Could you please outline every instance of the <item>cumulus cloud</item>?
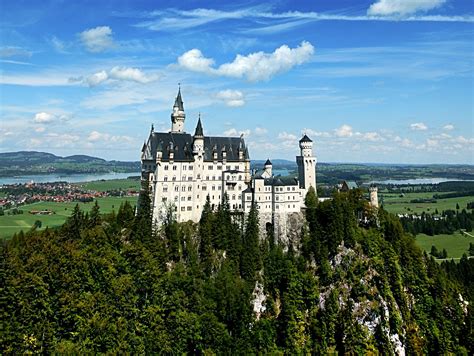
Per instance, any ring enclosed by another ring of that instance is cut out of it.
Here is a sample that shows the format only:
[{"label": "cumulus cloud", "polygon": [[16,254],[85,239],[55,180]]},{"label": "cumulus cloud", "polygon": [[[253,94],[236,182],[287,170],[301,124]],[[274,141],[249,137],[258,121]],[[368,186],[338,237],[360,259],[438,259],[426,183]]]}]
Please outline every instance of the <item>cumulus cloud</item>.
[{"label": "cumulus cloud", "polygon": [[362,134],[362,136],[365,140],[370,141],[382,141],[383,139],[381,135],[379,133],[375,132],[369,132]]},{"label": "cumulus cloud", "polygon": [[415,13],[421,11],[426,11],[431,10],[440,6],[444,4],[447,0],[378,0],[371,5],[367,11],[368,15],[380,16],[403,15],[407,15]]},{"label": "cumulus cloud", "polygon": [[267,129],[259,127],[256,127],[255,130],[254,129],[256,135],[259,136],[265,135],[268,131]]},{"label": "cumulus cloud", "polygon": [[222,101],[228,106],[232,107],[236,107],[243,106],[245,103],[244,96],[242,92],[237,90],[233,90],[227,89],[229,90],[224,90],[220,91],[216,94],[216,98]]},{"label": "cumulus cloud", "polygon": [[448,124],[444,126],[443,129],[447,131],[450,131],[454,129],[454,125],[450,124]]},{"label": "cumulus cloud", "polygon": [[54,115],[44,112],[38,112],[40,113],[36,113],[33,120],[36,123],[49,123],[53,121],[54,119]]},{"label": "cumulus cloud", "polygon": [[218,68],[214,68],[214,60],[210,58],[206,58],[199,49],[193,49],[185,53],[178,58],[178,64],[182,67],[191,71],[222,76],[238,78],[244,78],[252,82],[267,80],[277,74],[285,72],[296,66],[308,61],[314,53],[314,48],[312,44],[304,40],[298,47],[292,49],[285,44],[278,48],[272,53],[256,52],[245,56],[238,54],[232,62],[222,64]]},{"label": "cumulus cloud", "polygon": [[115,45],[112,36],[112,31],[110,27],[106,26],[101,26],[89,29],[84,31],[79,34],[79,37],[82,43],[85,47],[87,51],[94,53],[98,53],[113,48]]},{"label": "cumulus cloud", "polygon": [[428,128],[424,123],[420,122],[421,123],[414,123],[410,125],[411,130],[420,131],[424,131],[428,129]]},{"label": "cumulus cloud", "polygon": [[348,125],[342,125],[342,126],[334,130],[336,136],[339,137],[351,137],[353,134],[352,127]]},{"label": "cumulus cloud", "polygon": [[80,82],[86,84],[91,87],[99,85],[109,80],[126,81],[130,81],[139,83],[144,84],[157,80],[159,76],[155,74],[146,74],[138,68],[126,67],[114,66],[111,70],[107,71],[103,70],[86,77],[69,78],[69,82]]}]

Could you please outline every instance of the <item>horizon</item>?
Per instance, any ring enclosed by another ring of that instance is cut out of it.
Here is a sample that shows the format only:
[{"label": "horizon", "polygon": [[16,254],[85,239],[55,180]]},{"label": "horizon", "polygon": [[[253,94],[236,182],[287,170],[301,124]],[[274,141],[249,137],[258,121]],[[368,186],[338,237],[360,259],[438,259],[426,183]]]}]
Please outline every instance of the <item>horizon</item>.
[{"label": "horizon", "polygon": [[413,1],[375,0],[302,3],[283,1],[278,3],[250,1],[227,4],[214,1],[177,5],[173,2],[127,1],[94,4],[84,1],[61,3],[51,0],[40,3],[30,0],[19,3],[6,2],[2,9],[10,16],[0,19],[0,118],[0,152],[47,151],[59,156],[86,155],[111,160],[138,161],[143,141],[147,139],[151,124],[159,131],[169,131],[171,111],[180,82],[186,116],[185,131],[192,133],[201,114],[205,136],[244,136],[252,157],[292,160],[299,153],[298,140],[305,132],[314,142],[314,151],[320,163],[410,165],[474,165],[474,42],[474,10],[470,1],[436,0]]}]

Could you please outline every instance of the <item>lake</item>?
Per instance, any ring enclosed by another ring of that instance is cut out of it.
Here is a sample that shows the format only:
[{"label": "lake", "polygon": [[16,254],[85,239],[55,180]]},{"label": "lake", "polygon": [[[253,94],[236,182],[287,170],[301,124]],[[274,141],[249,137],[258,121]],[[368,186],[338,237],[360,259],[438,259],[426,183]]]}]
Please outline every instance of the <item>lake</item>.
[{"label": "lake", "polygon": [[370,184],[374,183],[377,184],[381,184],[402,185],[408,185],[431,184],[438,184],[443,182],[456,181],[471,181],[469,180],[456,179],[448,178],[417,178],[415,179],[407,179],[399,180],[393,179],[378,181],[372,181],[368,183]]},{"label": "lake", "polygon": [[15,177],[0,177],[0,185],[6,184],[27,183],[32,182],[38,183],[42,183],[64,181],[71,183],[85,182],[101,180],[124,179],[130,176],[138,176],[141,174],[138,172],[120,173],[109,172],[111,173],[89,174],[72,174],[68,175],[54,174],[32,175],[28,175]]}]

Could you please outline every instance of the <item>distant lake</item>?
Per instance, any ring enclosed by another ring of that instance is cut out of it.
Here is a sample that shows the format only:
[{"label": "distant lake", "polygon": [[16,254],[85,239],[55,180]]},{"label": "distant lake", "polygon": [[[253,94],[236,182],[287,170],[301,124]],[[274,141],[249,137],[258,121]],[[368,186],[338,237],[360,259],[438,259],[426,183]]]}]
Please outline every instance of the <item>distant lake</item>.
[{"label": "distant lake", "polygon": [[370,183],[380,184],[403,185],[408,185],[431,184],[438,184],[443,182],[458,181],[473,181],[471,180],[454,179],[448,178],[418,178],[414,179],[407,179],[399,180],[393,179],[378,181],[371,181]]},{"label": "distant lake", "polygon": [[290,172],[288,169],[283,168],[284,169],[272,169],[272,171],[273,175],[278,176],[276,175],[287,176],[291,173]]},{"label": "distant lake", "polygon": [[124,179],[130,176],[138,176],[141,174],[137,172],[119,173],[109,172],[111,173],[89,174],[72,174],[68,175],[54,174],[30,175],[14,177],[0,177],[0,185],[6,184],[27,183],[32,181],[36,183],[42,183],[63,181],[71,183],[85,182],[101,180]]}]

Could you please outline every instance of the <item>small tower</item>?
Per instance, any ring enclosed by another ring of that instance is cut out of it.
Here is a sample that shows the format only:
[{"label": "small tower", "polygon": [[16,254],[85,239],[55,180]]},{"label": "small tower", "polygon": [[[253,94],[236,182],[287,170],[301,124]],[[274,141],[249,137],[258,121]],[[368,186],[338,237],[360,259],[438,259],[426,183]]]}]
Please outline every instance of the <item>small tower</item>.
[{"label": "small tower", "polygon": [[300,156],[296,157],[298,168],[299,180],[300,188],[304,189],[306,193],[311,185],[316,191],[316,165],[317,161],[316,156],[313,155],[313,143],[311,139],[305,134],[299,142],[300,152]]},{"label": "small tower", "polygon": [[270,160],[268,158],[264,165],[264,171],[265,175],[267,178],[271,178],[272,176],[272,164]]},{"label": "small tower", "polygon": [[369,188],[370,196],[370,205],[375,208],[378,208],[378,190],[377,186],[373,185],[372,184]]},{"label": "small tower", "polygon": [[201,122],[200,115],[199,116],[198,121],[193,138],[193,154],[196,155],[202,156],[204,152],[204,139],[203,130]]},{"label": "small tower", "polygon": [[173,111],[171,115],[171,123],[172,121],[171,132],[174,133],[182,133],[184,130],[184,124],[185,118],[184,107],[181,95],[180,88],[179,88],[177,96],[173,107]]}]

